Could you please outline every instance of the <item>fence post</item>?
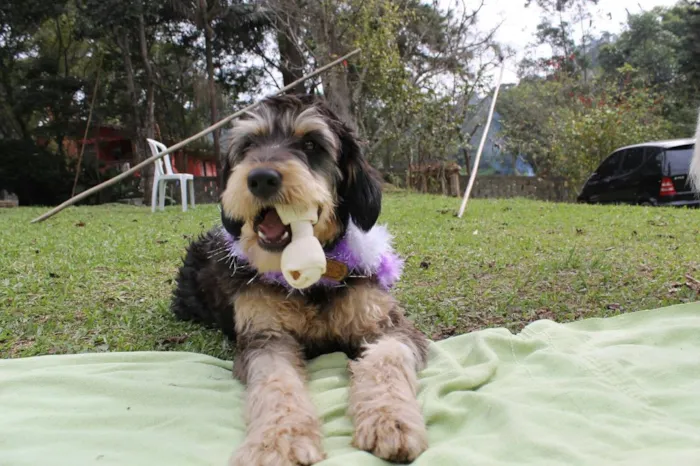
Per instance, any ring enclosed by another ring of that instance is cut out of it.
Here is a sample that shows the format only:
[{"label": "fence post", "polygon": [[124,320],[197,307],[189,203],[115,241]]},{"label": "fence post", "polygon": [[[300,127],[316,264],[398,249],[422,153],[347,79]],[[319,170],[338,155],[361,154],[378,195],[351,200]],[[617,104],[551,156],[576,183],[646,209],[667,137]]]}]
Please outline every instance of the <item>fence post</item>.
[{"label": "fence post", "polygon": [[447,187],[447,183],[446,168],[444,164],[442,164],[439,169],[438,174],[439,179],[440,183],[441,195],[445,196],[448,195]]},{"label": "fence post", "polygon": [[453,171],[449,177],[449,195],[455,197],[459,197],[461,192],[459,184],[459,171]]}]

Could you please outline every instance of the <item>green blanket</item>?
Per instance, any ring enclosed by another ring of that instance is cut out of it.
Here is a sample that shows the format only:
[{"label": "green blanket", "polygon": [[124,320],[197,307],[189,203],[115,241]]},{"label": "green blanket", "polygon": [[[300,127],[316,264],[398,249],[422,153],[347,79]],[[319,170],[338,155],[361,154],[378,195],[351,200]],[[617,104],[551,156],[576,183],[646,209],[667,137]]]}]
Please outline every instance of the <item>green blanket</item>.
[{"label": "green blanket", "polygon": [[[700,303],[560,325],[549,321],[537,321],[515,336],[503,329],[491,329],[453,338],[432,345],[428,368],[421,374],[420,398],[429,427],[430,449],[413,464],[426,465],[679,465],[700,464]],[[169,352],[147,352],[53,356],[0,361],[0,465],[224,465],[231,452],[243,439],[242,387],[230,377],[231,363],[196,354]],[[309,387],[324,423],[325,447],[330,457],[322,465],[382,465],[382,461],[351,447],[352,422],[346,415],[348,378],[345,357],[335,353],[311,361]]]}]

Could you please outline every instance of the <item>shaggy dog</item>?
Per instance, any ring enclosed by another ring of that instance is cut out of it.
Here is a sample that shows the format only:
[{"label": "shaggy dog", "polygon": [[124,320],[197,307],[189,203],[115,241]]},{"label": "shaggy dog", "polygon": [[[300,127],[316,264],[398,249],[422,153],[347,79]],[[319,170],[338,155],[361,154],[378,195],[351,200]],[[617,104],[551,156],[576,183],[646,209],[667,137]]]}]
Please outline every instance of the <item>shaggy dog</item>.
[{"label": "shaggy dog", "polygon": [[[355,135],[319,98],[308,96],[271,97],[234,125],[224,171],[225,187],[221,197],[222,226],[211,230],[190,245],[177,279],[172,308],[177,317],[217,327],[237,343],[233,374],[246,385],[247,437],[232,457],[231,465],[311,465],[324,459],[320,423],[305,387],[304,360],[327,352],[343,351],[351,358],[349,412],[354,422],[353,446],[394,462],[411,462],[427,448],[426,426],[416,396],[417,372],[424,365],[428,346],[426,337],[413,327],[389,291],[400,274],[402,263],[393,251],[387,229],[375,225],[381,210],[381,183],[363,155]],[[273,205],[290,204],[319,207],[319,220],[313,231],[324,247],[328,263],[326,275],[316,285],[304,290],[293,290],[280,273],[281,252],[291,239],[291,230],[282,223]]]}]

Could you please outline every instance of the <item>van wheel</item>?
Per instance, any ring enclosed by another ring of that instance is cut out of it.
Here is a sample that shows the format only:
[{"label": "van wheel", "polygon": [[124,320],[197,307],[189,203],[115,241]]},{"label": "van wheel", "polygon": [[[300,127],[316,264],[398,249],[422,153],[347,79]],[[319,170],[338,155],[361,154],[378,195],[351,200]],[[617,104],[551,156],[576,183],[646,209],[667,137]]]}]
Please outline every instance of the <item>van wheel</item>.
[{"label": "van wheel", "polygon": [[655,205],[650,202],[651,201],[644,201],[640,203],[641,206],[650,207]]}]

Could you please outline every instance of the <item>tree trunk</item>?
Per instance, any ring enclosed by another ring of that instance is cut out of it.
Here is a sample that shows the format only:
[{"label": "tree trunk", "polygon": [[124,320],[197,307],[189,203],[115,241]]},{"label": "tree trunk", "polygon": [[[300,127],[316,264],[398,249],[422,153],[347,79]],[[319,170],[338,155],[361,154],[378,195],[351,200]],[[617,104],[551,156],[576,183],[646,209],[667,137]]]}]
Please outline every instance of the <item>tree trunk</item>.
[{"label": "tree trunk", "polygon": [[585,39],[586,39],[583,23],[583,14],[580,22],[581,23],[582,35],[581,40],[582,38],[582,45],[581,43],[583,55],[582,62],[583,76],[584,84],[588,84],[587,63],[587,54],[586,43]]},{"label": "tree trunk", "polygon": [[438,175],[440,186],[441,193],[442,195],[446,195],[448,194],[447,187],[447,181],[446,177],[444,164],[441,164],[441,165],[438,170]]},{"label": "tree trunk", "polygon": [[464,149],[464,157],[466,173],[467,176],[470,176],[471,170],[471,159],[469,151],[469,149],[465,148]]},{"label": "tree trunk", "polygon": [[134,165],[143,160],[144,152],[144,146],[142,137],[143,133],[142,129],[143,127],[139,110],[140,106],[135,81],[135,75],[130,50],[130,39],[129,35],[121,35],[119,32],[115,33],[116,42],[122,53],[126,75],[126,85],[131,102],[132,112],[132,133],[134,137],[132,142],[133,152],[132,162]]},{"label": "tree trunk", "polygon": [[450,188],[450,196],[459,197],[461,192],[460,189],[460,180],[458,171],[455,171],[450,174],[449,182]]},{"label": "tree trunk", "polygon": [[465,168],[467,176],[469,176],[471,171],[471,160],[470,151],[468,145],[470,148],[471,141],[476,133],[480,128],[482,124],[476,124],[472,131],[468,135],[466,139],[466,145],[462,141],[462,146],[464,149],[464,156]]},{"label": "tree trunk", "polygon": [[[146,108],[145,127],[142,131],[146,138],[155,138],[155,117],[154,113],[155,99],[155,75],[150,61],[148,48],[145,31],[145,24],[143,8],[139,14],[139,38],[140,50],[142,59],[146,73],[147,80],[146,93]],[[144,192],[144,202],[149,202],[154,173],[154,166],[150,165],[144,171],[144,184],[143,188]],[[146,141],[142,141],[143,147],[147,147]]]},{"label": "tree trunk", "polygon": [[427,173],[423,172],[420,175],[420,192],[423,193],[428,193],[428,177]]},{"label": "tree trunk", "polygon": [[[204,31],[205,43],[205,51],[207,71],[208,87],[208,91],[210,103],[210,112],[211,124],[215,124],[218,120],[217,97],[215,82],[215,74],[213,62],[213,49],[212,44],[213,36],[213,32],[208,15],[207,0],[199,0],[199,7],[202,17],[202,23]],[[213,137],[214,151],[215,158],[217,162],[217,171],[221,170],[220,152],[220,133],[218,129],[212,132]],[[219,186],[220,190],[224,187]]]},{"label": "tree trunk", "polygon": [[[382,156],[382,167],[385,171],[389,171],[392,170],[392,155],[391,151],[387,150],[384,150]],[[373,156],[373,151],[369,153]]]},{"label": "tree trunk", "polygon": [[331,109],[337,114],[339,118],[354,130],[357,130],[357,125],[353,117],[350,91],[346,77],[345,71],[342,67],[329,71],[324,77],[323,82],[324,94]]},{"label": "tree trunk", "polygon": [[[306,59],[302,53],[300,41],[302,25],[305,21],[304,15],[306,11],[298,0],[278,0],[272,3],[276,13],[274,24],[279,54],[279,67],[283,80],[283,85],[286,86],[303,76],[306,64]],[[301,83],[286,92],[290,94],[301,94],[306,93],[306,83]],[[314,4],[316,8],[323,8],[318,4]],[[320,10],[316,9],[315,13],[320,15]]]},{"label": "tree trunk", "polygon": [[[347,78],[347,73],[344,67],[340,66],[330,70],[322,78],[324,96],[330,107],[338,116],[344,122],[354,130],[358,128],[353,116],[352,105],[352,98]],[[315,13],[317,19],[314,34],[319,46],[317,56],[330,60],[343,55],[342,42],[336,35],[334,13],[325,6],[320,6],[320,10]],[[317,2],[321,5],[326,5],[322,2]]]},{"label": "tree trunk", "polygon": [[[280,23],[277,28],[277,39],[280,58],[280,66],[283,79],[283,85],[286,86],[298,79],[302,77],[305,66],[305,59],[294,40],[298,36],[297,31],[291,26],[292,20],[288,17],[289,29]],[[302,94],[306,92],[305,83],[301,83],[288,91],[289,94]]]}]

